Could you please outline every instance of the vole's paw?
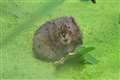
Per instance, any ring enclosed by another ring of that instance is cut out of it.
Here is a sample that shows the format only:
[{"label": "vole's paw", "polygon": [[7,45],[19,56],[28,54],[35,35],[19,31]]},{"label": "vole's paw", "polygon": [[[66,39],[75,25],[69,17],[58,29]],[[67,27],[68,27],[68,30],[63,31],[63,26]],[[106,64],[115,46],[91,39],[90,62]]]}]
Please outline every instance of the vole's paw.
[{"label": "vole's paw", "polygon": [[74,55],[76,53],[72,52],[67,55]]},{"label": "vole's paw", "polygon": [[54,64],[63,64],[65,60],[65,58],[63,57],[59,60],[54,62]]}]

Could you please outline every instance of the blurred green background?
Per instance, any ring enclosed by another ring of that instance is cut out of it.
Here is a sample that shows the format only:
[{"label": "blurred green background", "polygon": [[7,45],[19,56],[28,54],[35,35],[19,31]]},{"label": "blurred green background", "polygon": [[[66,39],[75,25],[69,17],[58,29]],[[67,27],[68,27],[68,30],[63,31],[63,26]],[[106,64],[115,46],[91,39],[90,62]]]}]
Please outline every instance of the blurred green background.
[{"label": "blurred green background", "polygon": [[[97,4],[91,4],[93,3],[89,0],[37,0],[0,0],[0,77],[2,80],[6,79],[17,80],[30,79],[37,80],[120,80],[120,58],[119,60],[120,54],[120,1],[118,0],[97,0]],[[83,33],[84,37],[84,46],[92,46],[96,49],[89,53],[93,55],[94,55],[97,60],[99,60],[98,64],[92,65],[87,64],[85,65],[76,65],[62,66],[62,69],[56,70],[54,66],[50,63],[46,63],[41,61],[34,58],[32,54],[32,40],[35,30],[39,28],[39,25],[43,24],[44,22],[55,18],[59,17],[62,16],[73,16],[80,27]]]}]

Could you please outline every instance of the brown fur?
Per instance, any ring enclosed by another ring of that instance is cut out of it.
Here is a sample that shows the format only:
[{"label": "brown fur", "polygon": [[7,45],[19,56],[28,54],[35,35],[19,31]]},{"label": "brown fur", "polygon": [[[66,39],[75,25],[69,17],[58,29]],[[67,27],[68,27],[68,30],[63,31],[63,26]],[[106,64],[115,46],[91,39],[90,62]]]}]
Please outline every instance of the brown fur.
[{"label": "brown fur", "polygon": [[34,55],[38,58],[42,60],[49,61],[56,61],[61,59],[61,58],[66,56],[70,52],[74,51],[75,47],[78,45],[82,45],[82,37],[81,32],[73,17],[61,17],[56,19],[55,19],[47,22],[40,27],[36,32],[33,39],[33,49]]}]

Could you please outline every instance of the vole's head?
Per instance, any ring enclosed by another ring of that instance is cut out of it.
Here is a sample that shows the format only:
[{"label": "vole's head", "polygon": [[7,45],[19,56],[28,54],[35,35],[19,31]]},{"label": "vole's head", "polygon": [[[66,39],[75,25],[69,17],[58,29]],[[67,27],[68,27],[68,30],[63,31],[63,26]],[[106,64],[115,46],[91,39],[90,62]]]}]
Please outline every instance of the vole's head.
[{"label": "vole's head", "polygon": [[60,26],[59,35],[60,42],[64,45],[67,45],[71,43],[72,39],[71,34],[70,36],[71,32],[69,31],[68,30],[65,25],[61,25],[63,26]]},{"label": "vole's head", "polygon": [[59,30],[60,42],[64,45],[69,45],[69,44],[78,42],[78,40],[80,40],[82,41],[81,37],[82,39],[81,35],[80,30],[75,21],[73,17],[66,17],[62,18],[63,20],[62,21],[62,25],[59,26]]}]

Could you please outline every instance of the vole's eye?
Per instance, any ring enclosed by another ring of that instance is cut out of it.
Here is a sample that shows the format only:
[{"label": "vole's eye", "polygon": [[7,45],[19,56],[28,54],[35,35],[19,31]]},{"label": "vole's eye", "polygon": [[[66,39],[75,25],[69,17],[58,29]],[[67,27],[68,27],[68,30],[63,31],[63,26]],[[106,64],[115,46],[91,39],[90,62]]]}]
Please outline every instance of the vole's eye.
[{"label": "vole's eye", "polygon": [[65,24],[65,26],[69,29],[70,29],[70,25],[69,24]]}]

